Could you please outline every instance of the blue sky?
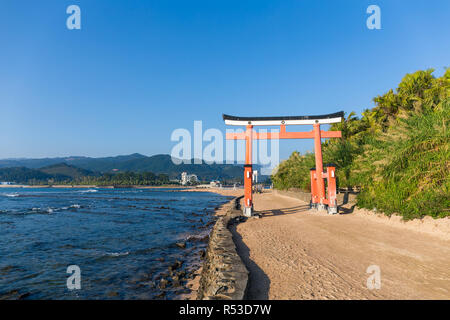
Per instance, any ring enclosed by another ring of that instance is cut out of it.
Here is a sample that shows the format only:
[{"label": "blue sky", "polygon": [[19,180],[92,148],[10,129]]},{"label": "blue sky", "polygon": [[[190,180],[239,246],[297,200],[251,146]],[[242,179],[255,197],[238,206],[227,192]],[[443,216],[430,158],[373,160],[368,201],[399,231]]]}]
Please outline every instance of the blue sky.
[{"label": "blue sky", "polygon": [[[322,114],[343,110],[360,112],[373,106],[372,98],[396,86],[405,74],[421,69],[434,68],[438,77],[450,62],[450,1],[361,1],[264,1],[151,1],[51,0],[39,1],[1,0],[0,6],[0,158],[19,157],[46,157],[75,155],[106,156],[138,152],[147,155],[170,152],[175,143],[170,141],[171,132],[178,127],[193,130],[193,120],[202,120],[204,128],[226,129],[221,118],[222,113],[247,116]],[[67,30],[66,25],[66,8],[73,3],[81,7],[82,30]],[[305,151],[313,148],[312,140],[281,141],[281,158],[286,158],[294,150]],[[366,9],[371,3],[381,7],[381,30],[369,30],[366,26]]]}]

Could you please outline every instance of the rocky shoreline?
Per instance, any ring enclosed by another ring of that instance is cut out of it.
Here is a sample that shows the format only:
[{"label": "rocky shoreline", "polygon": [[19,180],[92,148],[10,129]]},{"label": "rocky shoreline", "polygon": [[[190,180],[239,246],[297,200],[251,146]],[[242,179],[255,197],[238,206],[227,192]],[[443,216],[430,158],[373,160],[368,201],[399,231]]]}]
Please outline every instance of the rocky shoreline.
[{"label": "rocky shoreline", "polygon": [[[220,262],[216,259],[214,260],[216,248],[223,248],[223,238],[221,233],[219,236],[219,230],[223,223],[229,224],[235,221],[240,215],[240,211],[235,209],[239,204],[240,197],[235,197],[231,200],[215,208],[215,213],[211,220],[204,225],[199,227],[205,231],[195,236],[189,236],[185,239],[173,244],[184,251],[183,255],[174,260],[161,257],[156,259],[167,265],[166,270],[156,275],[151,283],[153,288],[157,288],[159,292],[154,298],[155,299],[196,300],[200,292],[208,292],[207,286],[214,286],[214,281],[219,281],[216,276],[210,275],[212,270],[204,266],[219,266]],[[205,283],[205,279],[213,279],[213,281],[207,280]],[[232,242],[230,233],[229,237]],[[240,262],[240,258],[236,255]]]},{"label": "rocky shoreline", "polygon": [[248,279],[248,272],[243,262],[237,253],[232,234],[228,228],[230,225],[238,222],[243,218],[239,209],[239,204],[241,197],[237,197],[230,202],[223,215],[218,218],[210,234],[209,241],[202,269],[199,283],[199,287],[196,293],[196,300],[240,300],[244,299],[246,291]]},{"label": "rocky shoreline", "polygon": [[205,232],[190,236],[173,244],[175,246],[182,250],[183,253],[175,259],[169,259],[162,257],[156,259],[167,266],[165,271],[161,272],[155,276],[151,282],[151,286],[158,289],[159,293],[152,298],[155,299],[171,299],[180,300],[187,299],[192,292],[189,284],[197,277],[203,261],[206,256],[206,249],[209,238],[209,232],[216,221],[216,217],[212,217],[211,220],[201,227]]}]

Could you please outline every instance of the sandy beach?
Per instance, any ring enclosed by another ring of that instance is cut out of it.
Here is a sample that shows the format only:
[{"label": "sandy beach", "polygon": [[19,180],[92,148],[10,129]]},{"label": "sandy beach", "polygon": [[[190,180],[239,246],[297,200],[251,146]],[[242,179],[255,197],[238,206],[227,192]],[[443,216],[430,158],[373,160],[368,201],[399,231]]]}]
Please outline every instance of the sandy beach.
[{"label": "sandy beach", "polygon": [[192,192],[210,192],[219,194],[225,196],[231,196],[235,197],[243,195],[244,190],[242,189],[234,189],[210,188],[189,188],[181,191]]},{"label": "sandy beach", "polygon": [[[405,222],[398,217],[388,217],[363,210],[356,209],[352,213],[335,215],[309,210],[308,204],[300,200],[268,192],[254,195],[255,209],[261,218],[252,218],[231,228],[239,254],[250,272],[248,292],[248,299],[450,299],[450,223],[448,218],[439,220],[427,219]],[[381,272],[381,288],[369,290],[367,286],[367,280],[371,274],[366,272],[369,266],[377,265]],[[241,195],[243,190],[233,190],[233,195]],[[225,190],[225,194],[232,195],[230,190]],[[209,191],[221,193],[220,189]]]}]

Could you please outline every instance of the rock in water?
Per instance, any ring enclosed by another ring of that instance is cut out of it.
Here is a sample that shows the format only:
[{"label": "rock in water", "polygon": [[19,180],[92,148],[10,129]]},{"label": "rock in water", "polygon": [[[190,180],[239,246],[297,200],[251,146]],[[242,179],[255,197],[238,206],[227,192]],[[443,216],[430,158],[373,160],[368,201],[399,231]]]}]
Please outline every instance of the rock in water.
[{"label": "rock in water", "polygon": [[165,289],[167,287],[168,283],[169,282],[165,279],[164,279],[160,281],[159,286],[160,289]]},{"label": "rock in water", "polygon": [[182,261],[178,261],[178,259],[175,263],[170,266],[169,265],[169,269],[168,267],[169,271],[172,271],[177,269],[181,267],[183,263]]},{"label": "rock in water", "polygon": [[176,244],[178,247],[183,249],[186,248],[186,243],[184,242],[177,242]]}]

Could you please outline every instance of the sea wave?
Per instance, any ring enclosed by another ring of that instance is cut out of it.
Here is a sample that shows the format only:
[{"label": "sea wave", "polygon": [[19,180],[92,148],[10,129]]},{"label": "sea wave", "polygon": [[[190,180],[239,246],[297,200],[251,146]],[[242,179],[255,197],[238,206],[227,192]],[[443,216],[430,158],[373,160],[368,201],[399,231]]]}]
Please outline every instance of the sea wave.
[{"label": "sea wave", "polygon": [[8,193],[4,194],[1,195],[12,198],[17,197],[21,196],[20,195],[19,193]]},{"label": "sea wave", "polygon": [[31,211],[35,213],[44,213],[51,214],[55,212],[61,210],[57,208],[52,208],[50,207],[46,208],[34,207],[30,209],[32,210]]},{"label": "sea wave", "polygon": [[199,232],[201,233],[183,235],[182,238],[184,241],[197,242],[205,242],[208,240],[209,236],[209,230],[205,230],[207,231]]},{"label": "sea wave", "polygon": [[99,191],[96,189],[86,189],[88,190],[82,190],[78,192],[80,193],[94,193]]},{"label": "sea wave", "polygon": [[106,255],[109,256],[114,257],[121,256],[125,256],[129,254],[130,252],[128,251],[124,251],[126,252],[107,252]]},{"label": "sea wave", "polygon": [[[207,237],[210,226],[206,227],[213,215],[202,211],[204,207],[216,207],[227,200],[214,195],[210,196],[218,203],[209,203],[209,196],[198,193],[183,194],[184,201],[178,198],[179,194],[172,194],[156,191],[121,189],[120,190],[89,187],[82,188],[0,190],[0,236],[11,246],[5,256],[0,259],[3,266],[20,265],[27,269],[23,272],[12,271],[7,275],[8,282],[3,291],[9,292],[14,289],[15,283],[28,275],[28,270],[32,270],[35,256],[42,256],[54,270],[62,268],[62,264],[74,255],[88,262],[97,285],[82,290],[81,299],[108,298],[112,278],[120,284],[116,289],[121,298],[138,299],[143,292],[151,298],[160,293],[156,279],[160,273],[166,273],[169,265],[173,264],[175,259],[183,261],[182,270],[189,274],[192,265],[201,264],[201,256],[196,253],[207,248]],[[73,298],[64,291],[64,286],[48,286],[54,278],[51,273],[41,273],[38,280],[27,280],[28,290],[33,293],[33,299],[44,299]],[[168,299],[175,298],[180,287],[168,286],[165,292]],[[26,242],[30,244],[26,251],[22,249],[23,242],[16,242],[16,234],[21,234]],[[181,242],[187,243],[185,249],[175,245]],[[17,194],[15,198],[7,198],[5,194]],[[191,211],[198,212],[200,216],[192,216]],[[150,281],[155,281],[154,287],[146,284]],[[28,232],[32,223],[34,233]],[[49,225],[51,225],[52,235],[48,234]],[[20,251],[20,256],[14,253]]]},{"label": "sea wave", "polygon": [[60,208],[54,207],[42,207],[44,208],[38,207],[34,207],[28,210],[31,211],[33,213],[44,213],[51,214],[56,212],[69,210],[74,209],[78,209],[82,207],[81,205],[77,204],[73,204],[69,206],[58,207]]}]

